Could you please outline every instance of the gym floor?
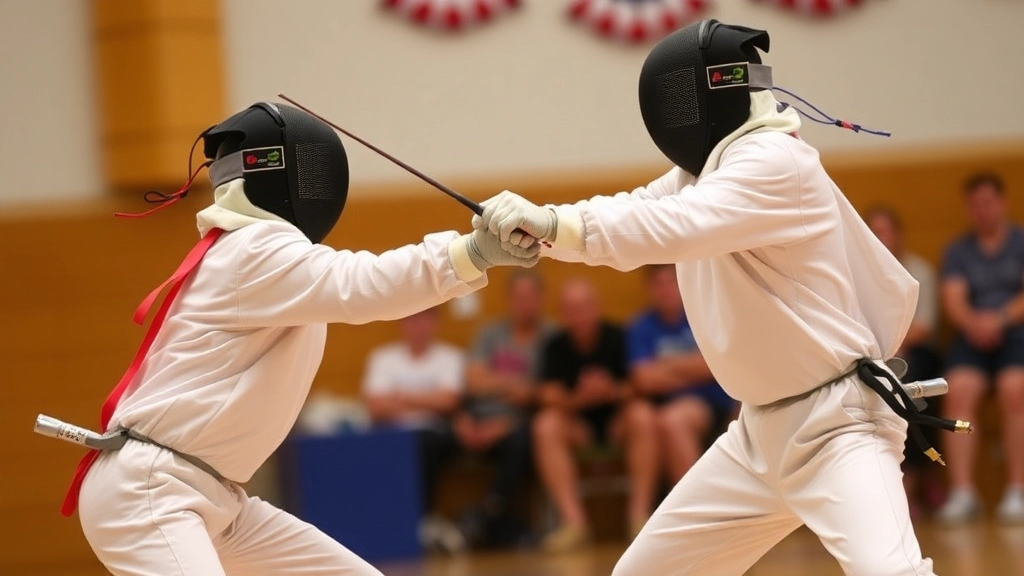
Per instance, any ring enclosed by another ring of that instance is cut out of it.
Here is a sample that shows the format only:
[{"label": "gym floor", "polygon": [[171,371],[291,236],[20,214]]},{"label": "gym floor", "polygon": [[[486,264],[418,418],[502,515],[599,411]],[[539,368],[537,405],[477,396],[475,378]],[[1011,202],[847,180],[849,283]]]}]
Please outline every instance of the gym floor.
[{"label": "gym floor", "polygon": [[[577,552],[560,555],[544,555],[534,552],[510,552],[470,555],[455,557],[434,556],[420,562],[380,566],[387,576],[608,576],[623,549],[623,544],[608,543]],[[936,573],[942,576],[1024,576],[1024,526],[1003,527],[992,523],[983,522],[962,527],[946,528],[926,523],[919,524],[916,529],[925,554],[934,560]],[[813,534],[804,528],[792,534],[771,551],[748,572],[746,576],[842,576],[842,571]]]}]

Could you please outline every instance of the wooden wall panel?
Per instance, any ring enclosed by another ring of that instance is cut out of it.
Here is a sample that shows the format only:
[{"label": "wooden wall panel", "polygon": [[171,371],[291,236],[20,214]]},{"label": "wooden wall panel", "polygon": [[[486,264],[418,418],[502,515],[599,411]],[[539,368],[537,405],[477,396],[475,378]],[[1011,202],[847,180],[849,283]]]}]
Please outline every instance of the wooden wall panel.
[{"label": "wooden wall panel", "polygon": [[[143,330],[129,321],[136,303],[172,270],[195,241],[194,212],[209,202],[209,191],[196,190],[179,204],[144,221],[115,221],[110,214],[115,209],[138,210],[142,205],[137,198],[106,199],[78,210],[41,208],[0,214],[0,320],[0,436],[0,459],[6,463],[0,478],[0,539],[0,574],[89,571],[95,565],[76,520],[61,519],[56,510],[81,450],[31,434],[35,414],[44,412],[84,425],[95,425],[100,404],[129,361]],[[934,260],[946,242],[964,228],[958,184],[969,172],[982,168],[998,170],[1008,181],[1014,218],[1024,223],[1024,142],[1004,145],[878,157],[825,158],[833,175],[860,209],[884,201],[899,210],[906,220],[910,248]],[[427,186],[414,182],[401,187],[404,197],[376,198],[374,187],[359,189],[327,243],[333,246],[378,251],[420,239],[427,232],[452,228],[468,230],[470,213]],[[506,187],[543,202],[562,202],[627,188],[658,176],[661,168],[569,175],[532,175],[487,182],[454,182],[457,188],[480,200]],[[325,358],[314,387],[349,394],[356,394],[366,352],[398,334],[394,323],[377,323],[364,326],[331,326]],[[538,268],[548,281],[547,310],[554,312],[556,286],[567,276],[583,275],[598,283],[609,317],[623,321],[643,305],[641,279],[637,273],[623,275],[610,270],[544,261]],[[500,311],[506,270],[491,272],[491,285],[481,293],[485,319]],[[479,321],[459,321],[447,317],[442,337],[465,345]]]},{"label": "wooden wall panel", "polygon": [[93,24],[97,82],[105,176],[112,188],[134,189],[175,184],[185,179],[185,159],[189,147],[201,131],[224,117],[225,100],[219,2],[204,0],[93,0]]}]

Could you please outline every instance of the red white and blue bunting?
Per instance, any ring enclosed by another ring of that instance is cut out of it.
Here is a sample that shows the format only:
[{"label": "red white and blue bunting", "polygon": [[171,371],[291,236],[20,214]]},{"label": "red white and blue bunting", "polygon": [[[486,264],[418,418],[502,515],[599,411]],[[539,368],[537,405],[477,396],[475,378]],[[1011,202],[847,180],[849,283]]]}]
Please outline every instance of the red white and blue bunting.
[{"label": "red white and blue bunting", "polygon": [[809,16],[828,17],[838,14],[862,4],[864,0],[758,0],[758,1],[771,3],[787,9],[793,10]]},{"label": "red white and blue bunting", "polygon": [[573,0],[569,6],[569,15],[571,19],[590,26],[601,36],[631,42],[644,42],[658,39],[697,19],[698,14],[710,5],[710,0]]},{"label": "red white and blue bunting", "polygon": [[381,0],[384,7],[406,17],[417,24],[447,31],[456,32],[491,21],[500,15],[520,6],[522,0]]}]

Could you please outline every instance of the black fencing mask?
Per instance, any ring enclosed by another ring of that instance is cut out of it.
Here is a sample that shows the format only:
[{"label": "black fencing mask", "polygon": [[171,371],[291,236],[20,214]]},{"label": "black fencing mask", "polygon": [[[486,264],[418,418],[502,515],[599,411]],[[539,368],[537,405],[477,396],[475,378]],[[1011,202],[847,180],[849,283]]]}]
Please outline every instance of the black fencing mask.
[{"label": "black fencing mask", "polygon": [[245,195],[252,204],[284,219],[298,227],[313,243],[320,243],[335,225],[341,214],[347,198],[349,171],[346,153],[340,139],[333,129],[311,115],[289,106],[260,102],[232,116],[206,132],[204,136],[204,152],[206,157],[214,161],[210,168],[210,179],[215,187],[237,178],[244,179]]},{"label": "black fencing mask", "polygon": [[750,111],[750,91],[771,88],[771,68],[762,64],[757,48],[767,52],[769,48],[769,34],[765,31],[723,24],[715,20],[705,20],[685,27],[662,39],[650,52],[642,68],[639,81],[639,103],[643,120],[655,144],[676,165],[695,176],[700,174],[712,150],[720,141],[747,121]]}]

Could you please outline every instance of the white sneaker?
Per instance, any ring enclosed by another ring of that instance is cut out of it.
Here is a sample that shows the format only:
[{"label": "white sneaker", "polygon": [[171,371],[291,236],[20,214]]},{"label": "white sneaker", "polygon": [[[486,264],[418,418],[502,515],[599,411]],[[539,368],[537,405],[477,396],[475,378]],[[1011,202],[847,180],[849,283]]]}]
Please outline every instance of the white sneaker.
[{"label": "white sneaker", "polygon": [[954,489],[950,494],[947,500],[937,513],[936,518],[940,523],[952,525],[965,523],[975,519],[980,515],[980,506],[978,498],[973,489]]},{"label": "white sneaker", "polygon": [[997,509],[996,514],[999,521],[1005,524],[1017,524],[1024,523],[1024,487],[1017,486],[1007,488],[1001,501]]},{"label": "white sneaker", "polygon": [[432,515],[421,519],[419,526],[419,538],[422,546],[428,550],[444,552],[450,554],[456,554],[464,552],[468,547],[464,536],[454,524],[439,516]]}]

